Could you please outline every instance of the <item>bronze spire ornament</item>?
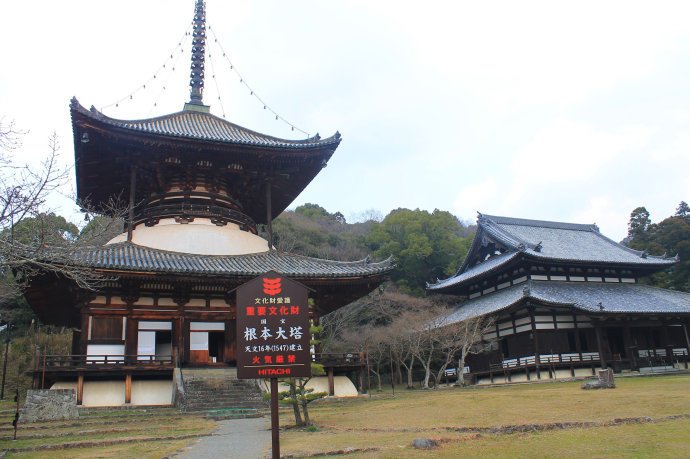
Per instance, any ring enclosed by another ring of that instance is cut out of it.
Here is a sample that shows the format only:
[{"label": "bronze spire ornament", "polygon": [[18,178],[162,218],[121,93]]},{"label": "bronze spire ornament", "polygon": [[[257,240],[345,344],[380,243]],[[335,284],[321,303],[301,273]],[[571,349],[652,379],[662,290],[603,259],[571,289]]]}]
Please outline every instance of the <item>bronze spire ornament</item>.
[{"label": "bronze spire ornament", "polygon": [[206,28],[206,21],[205,2],[202,0],[196,0],[195,11],[193,25],[193,38],[191,51],[192,51],[190,82],[191,91],[190,104],[203,105],[204,72],[205,66]]}]

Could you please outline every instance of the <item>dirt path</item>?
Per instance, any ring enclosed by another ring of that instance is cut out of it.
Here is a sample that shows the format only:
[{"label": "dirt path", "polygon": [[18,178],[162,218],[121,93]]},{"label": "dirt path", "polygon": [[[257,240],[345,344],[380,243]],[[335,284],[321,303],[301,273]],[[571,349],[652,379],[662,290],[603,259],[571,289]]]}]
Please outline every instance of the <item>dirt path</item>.
[{"label": "dirt path", "polygon": [[202,438],[173,457],[177,459],[231,458],[236,459],[262,459],[270,456],[271,439],[270,418],[255,418],[219,421],[219,428],[209,436]]}]

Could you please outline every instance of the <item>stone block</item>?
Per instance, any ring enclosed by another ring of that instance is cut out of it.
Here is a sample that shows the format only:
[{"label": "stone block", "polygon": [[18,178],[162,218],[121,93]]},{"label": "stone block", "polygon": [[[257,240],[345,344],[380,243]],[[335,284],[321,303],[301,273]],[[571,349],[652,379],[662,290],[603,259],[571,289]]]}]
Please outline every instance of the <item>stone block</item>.
[{"label": "stone block", "polygon": [[20,422],[31,422],[53,420],[66,420],[75,419],[79,417],[77,406],[76,393],[73,389],[45,389],[41,390],[28,390],[27,393],[26,401],[20,411]]}]

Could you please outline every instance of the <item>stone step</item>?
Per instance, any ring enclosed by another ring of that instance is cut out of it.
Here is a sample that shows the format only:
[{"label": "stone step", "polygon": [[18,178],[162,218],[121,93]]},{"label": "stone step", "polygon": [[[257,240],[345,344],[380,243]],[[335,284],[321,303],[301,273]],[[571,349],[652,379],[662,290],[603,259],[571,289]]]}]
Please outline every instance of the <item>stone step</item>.
[{"label": "stone step", "polygon": [[261,391],[254,381],[238,380],[235,368],[224,368],[222,369],[183,369],[181,373],[184,389],[184,397],[183,408],[185,412],[214,412],[214,418],[231,419],[241,417],[253,417],[260,416],[260,410],[265,410],[268,406],[264,400]]}]

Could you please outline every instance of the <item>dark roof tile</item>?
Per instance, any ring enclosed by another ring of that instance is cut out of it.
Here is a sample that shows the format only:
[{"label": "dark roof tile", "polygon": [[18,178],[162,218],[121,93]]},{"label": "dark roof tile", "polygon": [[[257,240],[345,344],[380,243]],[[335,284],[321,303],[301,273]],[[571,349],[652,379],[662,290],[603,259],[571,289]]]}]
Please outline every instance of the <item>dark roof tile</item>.
[{"label": "dark roof tile", "polygon": [[149,272],[220,276],[256,276],[272,269],[282,274],[299,278],[315,278],[319,277],[340,278],[366,277],[386,274],[394,268],[391,258],[374,264],[367,259],[353,262],[346,262],[320,259],[273,251],[255,254],[227,256],[198,255],[158,250],[125,242],[98,247],[80,249],[74,256],[74,262],[80,265],[101,269],[124,271],[145,271]]},{"label": "dark roof tile", "polygon": [[545,281],[529,281],[461,303],[444,321],[451,323],[499,312],[527,299],[540,303],[574,308],[581,311],[602,314],[681,314],[690,315],[690,293],[666,290],[641,284]]},{"label": "dark roof tile", "polygon": [[321,139],[318,135],[304,140],[294,140],[282,139],[270,136],[253,131],[208,113],[189,111],[184,111],[153,118],[137,120],[121,120],[108,117],[94,108],[88,110],[79,103],[75,97],[71,102],[71,109],[88,117],[118,128],[150,134],[235,144],[294,149],[300,149],[339,144],[341,135],[337,133],[329,138]]}]

